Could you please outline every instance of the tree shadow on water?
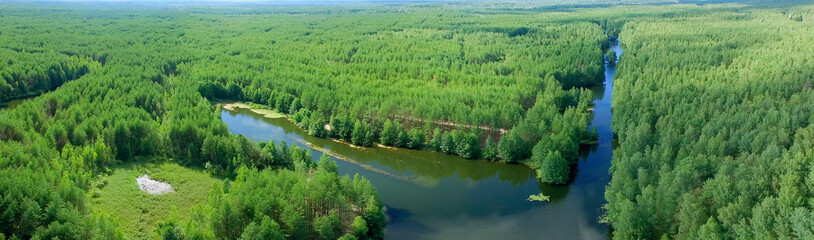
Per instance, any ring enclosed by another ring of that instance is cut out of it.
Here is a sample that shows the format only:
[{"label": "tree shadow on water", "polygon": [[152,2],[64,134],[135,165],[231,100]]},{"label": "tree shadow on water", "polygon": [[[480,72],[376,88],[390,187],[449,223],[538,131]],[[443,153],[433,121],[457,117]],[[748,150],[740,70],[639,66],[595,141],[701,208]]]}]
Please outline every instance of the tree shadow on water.
[{"label": "tree shadow on water", "polygon": [[387,205],[386,206],[386,213],[388,217],[388,223],[385,235],[385,239],[422,239],[426,236],[436,231],[435,230],[413,219],[413,215],[409,210],[397,208]]}]

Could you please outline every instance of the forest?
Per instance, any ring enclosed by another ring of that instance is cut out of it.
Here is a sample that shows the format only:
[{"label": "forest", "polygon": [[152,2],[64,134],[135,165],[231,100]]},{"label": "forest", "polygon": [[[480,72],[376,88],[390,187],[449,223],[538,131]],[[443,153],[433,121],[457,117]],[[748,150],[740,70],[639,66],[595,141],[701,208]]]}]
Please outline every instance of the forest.
[{"label": "forest", "polygon": [[[371,146],[377,143],[396,147],[433,150],[468,158],[527,163],[535,167],[561,146],[562,157],[575,162],[578,146],[595,138],[585,127],[590,119],[588,112],[591,94],[582,88],[599,84],[603,79],[603,55],[608,43],[601,27],[588,20],[560,25],[564,21],[516,23],[525,19],[505,14],[472,22],[471,15],[421,9],[422,13],[413,15],[386,13],[372,15],[336,14],[315,16],[307,25],[298,17],[287,16],[262,18],[224,19],[216,27],[223,32],[190,33],[196,39],[223,39],[216,42],[202,43],[202,49],[212,49],[214,57],[172,67],[184,80],[200,82],[199,92],[208,99],[239,100],[264,105],[281,113],[287,114],[311,135],[339,139],[361,146]],[[217,51],[216,46],[240,44],[226,51]],[[541,142],[540,149],[533,159],[532,148]],[[243,28],[249,20],[254,23],[250,29]],[[548,139],[542,133],[557,133]]]},{"label": "forest", "polygon": [[[230,134],[211,103],[198,92],[199,83],[184,81],[171,72],[170,63],[188,55],[185,47],[166,45],[185,33],[170,22],[147,21],[148,17],[171,19],[176,14],[147,11],[122,22],[119,9],[97,12],[83,8],[77,13],[3,6],[2,47],[3,54],[4,100],[39,92],[47,92],[14,108],[0,112],[0,183],[1,202],[0,238],[21,239],[128,239],[134,229],[119,225],[114,212],[92,212],[99,189],[105,186],[97,180],[111,173],[121,164],[144,161],[175,162],[191,168],[205,169],[210,175],[228,180],[221,186],[214,185],[208,199],[185,221],[170,218],[160,221],[154,228],[155,238],[226,239],[302,239],[381,239],[386,221],[383,206],[369,182],[361,177],[338,177],[332,161],[313,162],[305,150],[283,143],[255,143],[244,137]],[[268,186],[262,193],[253,191],[258,186]],[[56,18],[61,25],[48,24]]]},{"label": "forest", "polygon": [[814,164],[813,146],[814,94],[811,89],[814,78],[814,45],[809,43],[814,37],[811,6],[786,9],[731,11],[653,21],[630,21],[624,24],[619,37],[624,40],[625,53],[621,61],[615,88],[613,129],[618,135],[619,146],[615,151],[611,171],[613,178],[605,193],[607,201],[605,221],[614,227],[614,239],[808,239],[813,237],[814,201]]},{"label": "forest", "polygon": [[[814,239],[814,54],[814,6],[804,1],[770,2],[668,4],[663,1],[602,1],[550,4],[485,2],[473,3],[408,3],[341,6],[310,6],[106,5],[58,3],[0,3],[0,107],[13,100],[25,99],[20,105],[0,110],[0,239],[383,239],[388,221],[387,208],[371,182],[361,176],[338,175],[337,164],[325,154],[316,162],[309,151],[286,142],[263,142],[232,134],[220,117],[220,102],[246,102],[284,115],[310,135],[337,140],[360,148],[391,147],[440,152],[464,158],[530,166],[541,184],[562,186],[570,183],[585,150],[598,142],[597,128],[590,128],[596,92],[591,90],[605,82],[605,64],[618,66],[614,85],[612,130],[617,140],[600,220],[611,228],[613,239]],[[183,212],[151,220],[146,230],[125,224],[122,213],[99,210],[112,175],[130,165],[176,164],[216,179],[207,193]],[[625,53],[617,60],[609,42],[620,39]]]}]

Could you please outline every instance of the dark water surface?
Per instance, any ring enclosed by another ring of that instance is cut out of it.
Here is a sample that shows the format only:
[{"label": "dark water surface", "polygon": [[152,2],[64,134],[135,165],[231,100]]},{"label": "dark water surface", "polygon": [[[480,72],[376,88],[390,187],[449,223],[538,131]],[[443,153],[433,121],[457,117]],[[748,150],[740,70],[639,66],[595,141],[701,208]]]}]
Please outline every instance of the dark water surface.
[{"label": "dark water surface", "polygon": [[32,98],[25,98],[21,99],[17,99],[6,102],[6,105],[2,107],[0,107],[0,110],[5,109],[12,109],[23,103],[25,101]]},{"label": "dark water surface", "polygon": [[[604,200],[604,188],[609,182],[609,171],[612,155],[611,106],[612,84],[616,66],[606,66],[604,86],[594,88],[595,96],[594,118],[591,125],[599,131],[599,143],[578,164],[578,170],[573,181],[568,186],[551,186],[537,182],[534,171],[525,166],[470,160],[434,152],[399,149],[370,148],[360,149],[330,140],[311,137],[286,119],[268,119],[243,108],[233,111],[222,110],[221,117],[232,133],[241,134],[258,141],[284,141],[309,149],[315,162],[326,151],[330,151],[337,163],[340,175],[353,175],[358,173],[371,181],[386,206],[389,219],[386,235],[388,239],[608,239],[608,227],[598,222]],[[552,197],[550,202],[526,202],[527,197],[541,192]],[[612,47],[617,54],[623,53],[617,42]]]}]

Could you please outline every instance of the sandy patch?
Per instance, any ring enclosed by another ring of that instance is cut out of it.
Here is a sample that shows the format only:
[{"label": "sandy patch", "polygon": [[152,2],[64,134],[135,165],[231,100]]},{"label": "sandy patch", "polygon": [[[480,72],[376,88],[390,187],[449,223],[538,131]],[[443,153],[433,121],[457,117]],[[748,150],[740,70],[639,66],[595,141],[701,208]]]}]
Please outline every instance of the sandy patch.
[{"label": "sandy patch", "polygon": [[148,175],[140,175],[136,180],[139,187],[142,191],[152,194],[158,194],[173,193],[175,192],[171,185],[167,183],[162,182],[150,179]]},{"label": "sandy patch", "polygon": [[251,111],[258,114],[262,115],[267,118],[282,118],[286,117],[286,115],[275,111],[270,109],[263,108],[259,105],[255,104],[249,104],[237,102],[231,103],[223,103],[222,108],[230,111],[234,111],[237,108],[249,109]]},{"label": "sandy patch", "polygon": [[397,150],[400,148],[389,146],[388,146],[378,143],[377,143],[374,145],[380,148],[388,149],[393,150]]}]

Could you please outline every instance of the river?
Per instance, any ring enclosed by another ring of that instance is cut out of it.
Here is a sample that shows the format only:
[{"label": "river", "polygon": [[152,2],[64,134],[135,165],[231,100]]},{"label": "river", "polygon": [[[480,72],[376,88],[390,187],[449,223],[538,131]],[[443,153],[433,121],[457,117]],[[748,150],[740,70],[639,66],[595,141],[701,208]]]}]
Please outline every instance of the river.
[{"label": "river", "polygon": [[[385,239],[606,239],[610,236],[608,227],[598,222],[604,201],[604,190],[609,181],[609,171],[612,156],[611,105],[612,86],[615,66],[606,64],[604,84],[593,89],[595,94],[592,126],[597,128],[599,135],[598,145],[584,152],[588,155],[579,161],[575,177],[571,183],[565,186],[552,186],[540,183],[535,177],[534,171],[523,165],[515,165],[469,160],[434,152],[402,149],[368,148],[360,149],[330,140],[309,136],[286,119],[269,119],[245,109],[223,110],[220,116],[232,132],[259,141],[284,141],[309,149],[315,162],[327,150],[337,163],[340,176],[359,174],[371,181],[386,206],[389,219]],[[528,202],[527,197],[541,192],[551,197],[550,202]],[[617,41],[611,44],[614,51],[620,56],[622,51]]]},{"label": "river", "polygon": [[7,109],[12,109],[16,107],[24,102],[29,99],[32,99],[30,98],[24,98],[20,99],[17,99],[6,102],[5,106],[1,107],[0,106],[0,110]]}]

